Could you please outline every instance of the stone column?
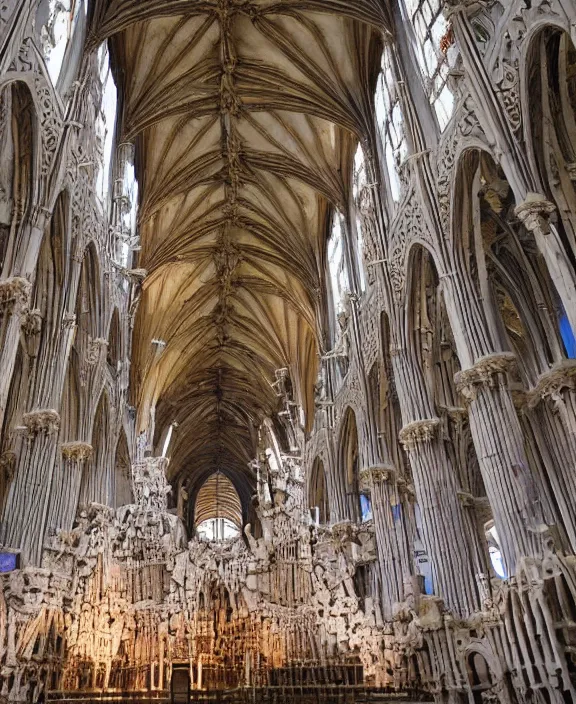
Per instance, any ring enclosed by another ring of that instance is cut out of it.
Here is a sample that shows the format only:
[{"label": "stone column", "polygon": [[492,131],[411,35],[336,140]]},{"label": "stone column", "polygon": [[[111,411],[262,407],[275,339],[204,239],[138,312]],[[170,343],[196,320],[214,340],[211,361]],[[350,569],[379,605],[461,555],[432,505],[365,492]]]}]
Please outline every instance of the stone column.
[{"label": "stone column", "polygon": [[19,277],[13,277],[0,282],[0,421],[0,430],[3,425],[8,397],[16,360],[17,352],[20,339],[20,332],[22,316],[29,306],[31,287],[29,280]]},{"label": "stone column", "polygon": [[24,414],[22,427],[15,429],[21,433],[16,446],[16,467],[14,480],[11,484],[4,511],[0,535],[0,540],[4,546],[21,550],[23,563],[39,565],[41,560],[51,483],[56,455],[60,416],[54,409],[43,409]]},{"label": "stone column", "polygon": [[466,615],[477,609],[479,605],[473,560],[466,538],[466,526],[459,498],[455,472],[445,449],[438,417],[413,421],[404,426],[400,432],[400,440],[406,449],[412,469],[416,500],[419,505],[422,519],[423,537],[431,561],[435,592],[444,599],[446,605],[460,615]]},{"label": "stone column", "polygon": [[564,360],[540,376],[536,385],[527,395],[523,412],[531,427],[540,452],[543,456],[547,474],[571,548],[576,552],[576,504],[573,498],[576,494],[576,360]]},{"label": "stone column", "polygon": [[93,449],[90,444],[80,441],[72,441],[61,445],[62,460],[57,464],[51,492],[50,506],[47,526],[55,531],[60,530],[67,531],[71,530],[77,511],[82,476],[86,462],[93,456]]},{"label": "stone column", "polygon": [[519,204],[514,212],[523,223],[527,230],[533,234],[537,245],[546,263],[552,280],[562,301],[567,316],[573,331],[576,335],[576,278],[564,247],[557,231],[549,222],[551,214],[556,210],[555,205],[540,194],[528,193],[524,202]]},{"label": "stone column", "polygon": [[[458,494],[457,475],[447,453],[441,431],[440,420],[436,416],[418,362],[414,360],[403,343],[390,347],[392,366],[404,425],[399,434],[399,440],[405,447],[411,467],[416,500],[420,508],[425,542],[432,568],[435,592],[443,598],[447,606],[460,614],[468,614],[478,607],[474,566],[466,541],[462,539],[466,529]],[[396,329],[401,335],[404,325],[397,325]]]},{"label": "stone column", "polygon": [[378,556],[378,566],[380,570],[382,589],[382,608],[384,621],[392,621],[394,604],[404,600],[404,582],[413,575],[412,547],[408,534],[406,517],[403,510],[400,485],[404,480],[398,480],[397,471],[391,466],[379,465],[368,468],[361,473],[361,482],[363,490],[369,487],[370,492]]},{"label": "stone column", "polygon": [[479,358],[473,366],[456,374],[455,379],[457,387],[469,404],[469,419],[471,432],[487,494],[493,513],[508,574],[513,574],[520,557],[539,553],[540,540],[537,534],[543,526],[542,505],[529,467],[524,448],[524,438],[508,385],[508,373],[515,360],[513,353],[501,352]]}]

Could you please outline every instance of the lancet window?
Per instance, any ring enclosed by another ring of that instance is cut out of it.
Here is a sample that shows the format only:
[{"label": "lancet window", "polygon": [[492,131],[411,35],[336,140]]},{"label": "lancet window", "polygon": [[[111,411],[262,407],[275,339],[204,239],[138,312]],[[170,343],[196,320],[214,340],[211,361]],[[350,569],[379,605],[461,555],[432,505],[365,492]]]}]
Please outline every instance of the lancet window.
[{"label": "lancet window", "polygon": [[367,173],[365,156],[361,145],[359,144],[356,151],[354,159],[353,190],[353,194],[356,205],[356,246],[355,250],[357,261],[359,287],[362,292],[366,290],[366,281],[364,269],[364,260],[363,256],[364,250],[364,235],[359,210],[360,204],[359,202],[362,191],[367,187]]},{"label": "lancet window", "polygon": [[103,43],[98,50],[98,61],[99,73],[102,89],[100,108],[96,120],[96,133],[101,151],[101,160],[97,175],[97,192],[102,201],[106,202],[108,198],[111,172],[115,125],[117,110],[117,90],[111,69],[107,44]]},{"label": "lancet window", "polygon": [[346,293],[349,291],[349,281],[346,269],[344,250],[344,241],[340,214],[335,212],[333,218],[331,235],[328,244],[328,260],[331,292],[334,312],[336,317],[345,310],[344,301]]},{"label": "lancet window", "polygon": [[457,53],[451,41],[451,31],[442,11],[443,3],[439,0],[406,0],[406,8],[414,29],[417,42],[416,53],[418,62],[425,80],[425,88],[427,96],[434,109],[441,130],[445,129],[452,115],[454,107],[454,97],[448,83],[450,64]]},{"label": "lancet window", "polygon": [[390,195],[396,203],[400,197],[401,185],[399,177],[399,169],[407,154],[407,147],[403,124],[403,116],[397,79],[393,64],[393,59],[390,47],[386,46],[383,51],[381,69],[377,84],[375,95],[375,106],[376,118],[382,142],[386,167],[388,175]]},{"label": "lancet window", "polygon": [[40,37],[47,69],[53,85],[56,85],[63,69],[67,63],[65,59],[75,35],[80,18],[85,18],[86,12],[86,3],[82,0],[44,0],[38,7],[37,22],[40,26]]}]

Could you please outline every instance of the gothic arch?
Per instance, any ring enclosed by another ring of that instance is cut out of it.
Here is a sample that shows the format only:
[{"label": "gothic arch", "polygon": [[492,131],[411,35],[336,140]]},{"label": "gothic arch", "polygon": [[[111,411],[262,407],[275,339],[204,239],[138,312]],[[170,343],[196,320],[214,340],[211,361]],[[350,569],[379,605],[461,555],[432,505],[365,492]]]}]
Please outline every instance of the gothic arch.
[{"label": "gothic arch", "polygon": [[96,246],[94,242],[90,242],[85,249],[81,267],[76,303],[77,343],[87,344],[88,338],[95,339],[99,337],[102,323],[101,315],[102,299],[102,293],[101,268]]},{"label": "gothic arch", "polygon": [[312,513],[317,508],[318,517],[318,524],[325,524],[330,522],[330,502],[328,492],[327,480],[325,472],[324,464],[321,457],[316,457],[313,463],[309,481],[308,498],[308,504]]},{"label": "gothic arch", "polygon": [[9,277],[14,271],[18,258],[24,255],[17,250],[20,244],[19,232],[24,223],[29,221],[31,210],[37,199],[37,177],[40,160],[41,144],[36,107],[33,93],[27,81],[17,80],[2,84],[0,96],[2,107],[0,119],[0,154],[3,166],[0,182],[2,197],[0,204],[0,270],[3,278]]},{"label": "gothic arch", "polygon": [[114,489],[113,494],[115,507],[131,504],[134,502],[132,486],[131,461],[131,457],[126,434],[124,427],[121,427],[120,434],[116,445],[114,461]]},{"label": "gothic arch", "polygon": [[356,415],[351,407],[346,407],[341,426],[338,444],[339,460],[338,464],[339,470],[344,478],[348,518],[353,521],[360,521],[361,515],[359,478],[360,468],[360,449]]},{"label": "gothic arch", "polygon": [[[540,186],[548,196],[569,213],[575,197],[570,174],[571,165],[576,161],[576,105],[569,82],[574,80],[568,74],[569,65],[573,63],[576,49],[566,29],[559,24],[547,23],[534,30],[526,41],[524,72],[522,85],[523,103],[526,116],[525,135],[529,157]],[[576,254],[573,240],[574,232],[563,233],[570,240],[573,259]],[[573,231],[574,220],[569,224]]]},{"label": "gothic arch", "polygon": [[108,465],[110,458],[109,448],[111,439],[111,428],[110,405],[106,392],[102,391],[96,410],[91,436],[92,456],[89,462],[84,467],[80,491],[79,505],[86,505],[91,503],[108,504],[111,497],[111,490],[110,469]]},{"label": "gothic arch", "polygon": [[108,329],[107,361],[110,371],[114,377],[118,371],[118,364],[122,358],[122,345],[120,319],[118,308],[114,306]]},{"label": "gothic arch", "polygon": [[469,149],[462,154],[458,166],[458,188],[455,195],[454,223],[461,235],[455,246],[459,256],[464,257],[475,287],[475,295],[483,304],[483,312],[491,335],[497,348],[515,350],[526,384],[534,384],[541,373],[563,357],[559,320],[557,316],[559,297],[547,270],[542,266],[534,238],[519,222],[515,214],[516,202],[514,193],[505,173],[488,152],[478,149]]}]

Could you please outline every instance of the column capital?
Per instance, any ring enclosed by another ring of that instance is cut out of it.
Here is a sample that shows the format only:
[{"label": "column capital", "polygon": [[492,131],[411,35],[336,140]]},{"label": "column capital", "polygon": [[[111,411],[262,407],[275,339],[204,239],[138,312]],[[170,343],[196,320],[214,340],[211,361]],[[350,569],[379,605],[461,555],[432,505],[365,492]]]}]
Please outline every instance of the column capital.
[{"label": "column capital", "polygon": [[93,453],[93,448],[91,444],[80,441],[73,441],[71,442],[63,443],[61,447],[61,451],[64,458],[71,461],[81,462],[90,458]]},{"label": "column capital", "polygon": [[431,441],[434,437],[440,424],[440,419],[436,418],[417,420],[404,426],[399,433],[399,439],[405,448],[409,449],[419,443]]},{"label": "column capital", "polygon": [[48,435],[57,433],[60,427],[60,415],[55,409],[38,409],[23,415],[23,424],[30,435],[35,435],[40,433],[44,433]]},{"label": "column capital", "polygon": [[539,402],[545,398],[550,398],[553,400],[560,400],[561,391],[564,389],[576,390],[576,360],[572,359],[566,359],[556,364],[550,369],[542,374],[539,378],[535,386],[527,394],[527,403],[529,408],[534,408]]},{"label": "column capital", "polygon": [[359,474],[361,491],[364,488],[370,489],[370,482],[377,483],[389,481],[393,480],[396,475],[396,468],[392,465],[379,464],[381,465],[375,465],[362,469]]},{"label": "column capital", "polygon": [[477,388],[484,385],[495,386],[495,376],[505,376],[514,366],[516,362],[516,358],[514,354],[509,352],[500,352],[482,357],[471,367],[455,374],[454,381],[458,390],[468,402],[475,400],[477,393]]},{"label": "column capital", "polygon": [[516,207],[514,212],[528,230],[536,235],[546,235],[550,232],[549,217],[556,209],[555,205],[549,201],[541,194],[530,192],[527,195],[525,200]]},{"label": "column capital", "polygon": [[22,277],[16,276],[0,281],[0,311],[4,309],[11,312],[15,309],[20,311],[26,308],[29,304],[32,285],[30,281]]}]

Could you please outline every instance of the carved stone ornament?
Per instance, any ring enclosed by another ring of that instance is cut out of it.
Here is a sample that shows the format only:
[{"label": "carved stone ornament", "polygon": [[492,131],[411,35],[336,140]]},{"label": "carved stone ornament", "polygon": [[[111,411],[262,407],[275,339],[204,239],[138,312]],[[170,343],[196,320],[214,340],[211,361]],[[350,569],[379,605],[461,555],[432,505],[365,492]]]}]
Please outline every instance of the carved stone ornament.
[{"label": "carved stone ornament", "polygon": [[44,433],[49,435],[58,432],[60,425],[60,415],[55,409],[44,409],[37,410],[24,414],[23,419],[23,423],[30,434],[35,434]]},{"label": "carved stone ornament", "polygon": [[518,205],[515,209],[515,214],[523,223],[527,230],[537,235],[545,235],[550,232],[549,217],[556,209],[555,205],[539,194],[530,192],[526,197],[525,201]]},{"label": "carved stone ornament", "polygon": [[500,377],[498,383],[502,383],[502,377],[507,375],[516,363],[516,358],[514,354],[509,352],[499,352],[479,359],[471,368],[463,370],[457,373],[454,378],[455,383],[458,390],[469,402],[475,400],[477,393],[477,388],[484,385],[491,386],[495,386],[496,382],[496,377]]},{"label": "carved stone ornament", "polygon": [[31,284],[28,280],[21,277],[12,277],[0,282],[0,312],[6,311],[11,312],[16,307],[23,309],[28,305],[31,291]]},{"label": "carved stone ornament", "polygon": [[64,458],[67,460],[75,462],[82,462],[92,457],[93,453],[93,447],[88,443],[80,441],[71,441],[73,442],[63,443],[61,447],[61,451]]},{"label": "carved stone ornament", "polygon": [[415,421],[405,426],[400,430],[399,439],[406,449],[410,449],[421,443],[433,440],[440,425],[440,419],[436,418]]},{"label": "carved stone ornament", "polygon": [[535,387],[526,394],[528,406],[531,408],[535,407],[540,401],[546,398],[550,398],[555,401],[562,401],[562,392],[565,390],[576,391],[576,360],[570,359],[562,361],[554,366],[548,371],[541,375]]}]

